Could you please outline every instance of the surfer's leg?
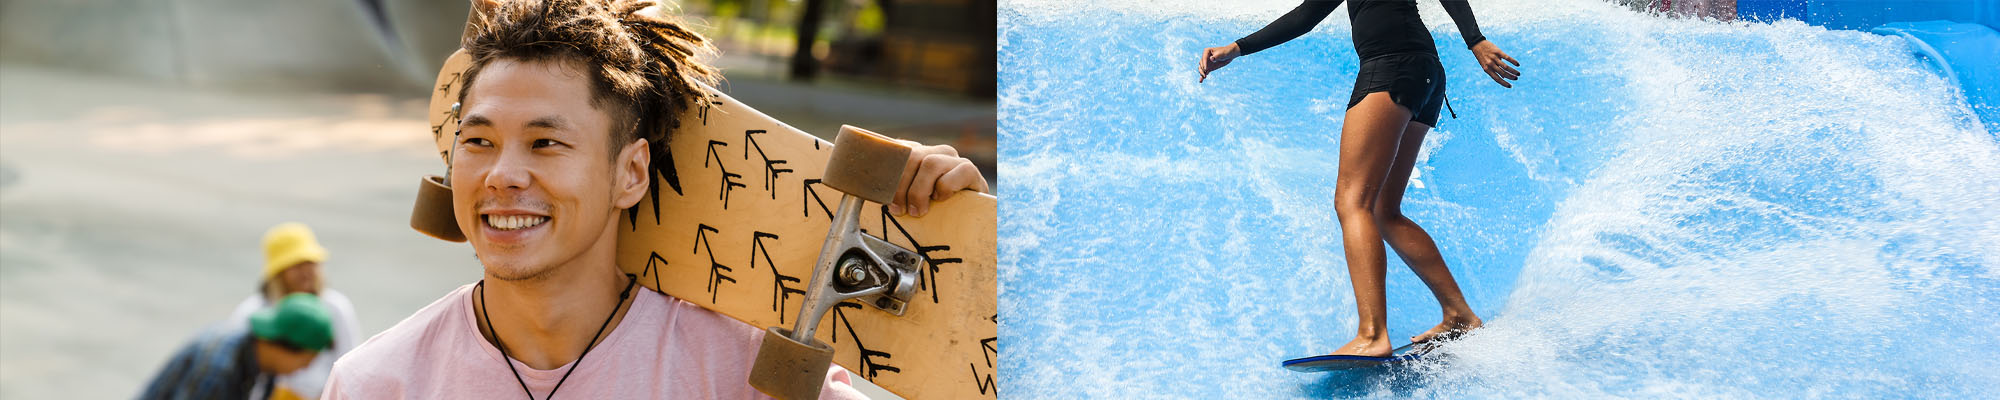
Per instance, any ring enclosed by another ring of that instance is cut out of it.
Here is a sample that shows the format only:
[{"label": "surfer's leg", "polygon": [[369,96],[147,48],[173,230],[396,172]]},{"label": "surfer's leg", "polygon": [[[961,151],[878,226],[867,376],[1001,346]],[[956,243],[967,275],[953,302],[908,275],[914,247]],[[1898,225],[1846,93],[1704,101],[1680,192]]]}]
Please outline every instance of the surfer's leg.
[{"label": "surfer's leg", "polygon": [[1439,302],[1443,316],[1442,323],[1429,330],[1410,339],[1413,343],[1423,341],[1445,332],[1464,331],[1479,327],[1482,322],[1469,307],[1431,236],[1420,226],[1401,212],[1400,206],[1424,138],[1431,127],[1421,122],[1412,121],[1403,130],[1395,159],[1375,205],[1374,215],[1385,241],[1394,249],[1396,253],[1429,288]]},{"label": "surfer's leg", "polygon": [[1386,264],[1386,251],[1373,212],[1378,194],[1394,159],[1400,136],[1411,115],[1407,108],[1394,103],[1387,92],[1367,93],[1358,103],[1348,109],[1340,138],[1335,205],[1341,228],[1345,253],[1359,318],[1356,338],[1332,354],[1386,356],[1392,351],[1387,333],[1384,279]]}]

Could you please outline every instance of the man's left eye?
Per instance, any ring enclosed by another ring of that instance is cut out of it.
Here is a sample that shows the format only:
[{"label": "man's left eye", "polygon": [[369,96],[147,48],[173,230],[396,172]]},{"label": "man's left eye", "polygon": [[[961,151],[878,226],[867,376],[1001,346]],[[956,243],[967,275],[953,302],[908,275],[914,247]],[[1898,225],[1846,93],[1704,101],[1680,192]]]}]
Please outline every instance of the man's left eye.
[{"label": "man's left eye", "polygon": [[563,144],[552,139],[538,139],[532,142],[532,147],[537,148],[543,148],[555,146]]}]

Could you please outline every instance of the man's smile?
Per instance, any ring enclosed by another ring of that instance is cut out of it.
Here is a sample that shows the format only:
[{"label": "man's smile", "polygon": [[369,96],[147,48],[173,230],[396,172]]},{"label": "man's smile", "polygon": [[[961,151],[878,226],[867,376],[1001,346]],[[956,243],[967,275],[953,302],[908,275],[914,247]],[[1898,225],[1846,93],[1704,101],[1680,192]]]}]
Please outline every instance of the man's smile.
[{"label": "man's smile", "polygon": [[538,226],[548,221],[550,217],[544,216],[519,214],[513,215],[483,214],[483,221],[489,226],[496,229],[509,231],[528,228]]},{"label": "man's smile", "polygon": [[482,234],[488,242],[499,244],[517,244],[526,241],[532,236],[545,231],[552,219],[546,212],[527,208],[491,207],[478,210]]}]

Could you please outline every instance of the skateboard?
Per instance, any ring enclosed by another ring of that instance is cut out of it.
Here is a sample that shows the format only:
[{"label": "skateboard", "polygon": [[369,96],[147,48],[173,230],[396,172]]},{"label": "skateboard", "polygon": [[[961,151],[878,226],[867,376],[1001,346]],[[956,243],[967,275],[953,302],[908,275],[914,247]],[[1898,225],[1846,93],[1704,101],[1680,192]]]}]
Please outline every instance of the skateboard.
[{"label": "skateboard", "polygon": [[[653,190],[620,221],[617,263],[645,286],[767,330],[749,384],[779,399],[816,397],[830,361],[902,397],[917,399],[995,398],[998,350],[996,287],[996,198],[983,193],[961,193],[935,204],[924,218],[891,215],[883,203],[892,197],[910,150],[902,144],[858,128],[844,127],[835,145],[784,124],[706,85],[711,96],[686,114],[652,170]],[[462,49],[444,62],[430,105],[430,126],[442,158],[455,140],[459,78],[471,59]],[[449,184],[436,175],[424,177],[411,227],[440,239],[464,241],[451,217]]]}]

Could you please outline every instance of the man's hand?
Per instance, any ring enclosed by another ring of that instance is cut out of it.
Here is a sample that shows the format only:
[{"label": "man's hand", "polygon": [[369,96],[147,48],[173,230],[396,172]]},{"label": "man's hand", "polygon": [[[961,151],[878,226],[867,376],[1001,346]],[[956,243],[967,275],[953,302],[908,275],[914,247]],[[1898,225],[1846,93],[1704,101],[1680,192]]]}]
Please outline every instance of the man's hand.
[{"label": "man's hand", "polygon": [[1513,87],[1507,80],[1519,80],[1520,72],[1506,63],[1510,63],[1514,66],[1520,66],[1519,62],[1506,54],[1491,41],[1482,41],[1471,48],[1475,58],[1480,64],[1485,73],[1497,83],[1507,88]]},{"label": "man's hand", "polygon": [[1204,82],[1209,73],[1227,65],[1235,58],[1241,55],[1240,48],[1233,42],[1224,46],[1205,48],[1198,64],[1198,71],[1200,75],[1200,82]]},{"label": "man's hand", "polygon": [[979,170],[970,160],[960,157],[954,148],[948,145],[925,146],[914,142],[903,141],[913,148],[902,177],[903,182],[895,196],[895,202],[889,206],[891,213],[920,217],[928,213],[931,201],[945,200],[963,189],[989,193],[990,189]]}]

